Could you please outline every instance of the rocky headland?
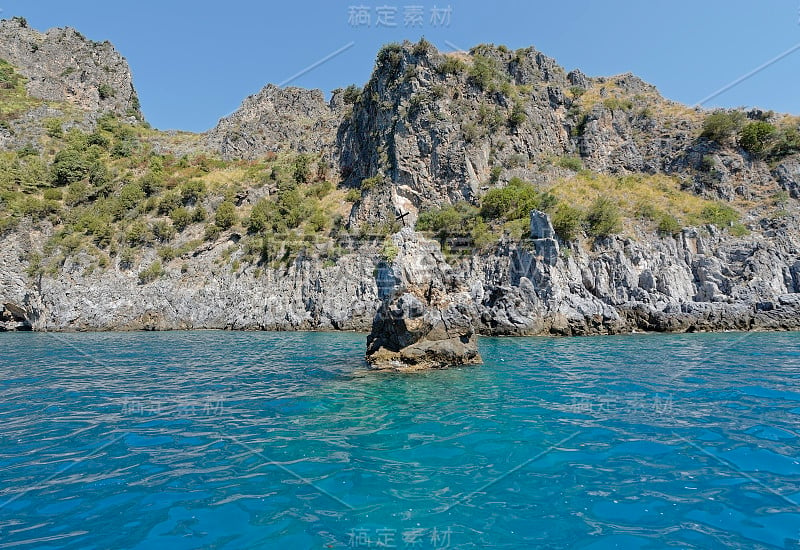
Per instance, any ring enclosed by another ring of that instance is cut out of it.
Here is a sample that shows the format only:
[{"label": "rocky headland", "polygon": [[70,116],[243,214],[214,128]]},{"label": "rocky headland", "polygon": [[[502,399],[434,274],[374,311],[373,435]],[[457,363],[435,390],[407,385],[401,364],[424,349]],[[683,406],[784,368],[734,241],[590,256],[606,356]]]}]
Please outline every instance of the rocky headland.
[{"label": "rocky headland", "polygon": [[0,330],[158,330],[211,328],[257,330],[371,330],[367,359],[376,366],[413,368],[479,361],[475,335],[587,335],[637,331],[794,330],[800,328],[800,118],[757,110],[708,112],[669,101],[636,76],[593,77],[566,71],[538,50],[481,45],[468,52],[442,53],[426,42],[388,45],[379,52],[372,78],[363,86],[336,90],[328,101],[321,91],[267,86],[205,134],[158,132],[143,121],[128,64],[109,43],[94,43],[70,28],[38,32],[18,18],[0,21]]}]

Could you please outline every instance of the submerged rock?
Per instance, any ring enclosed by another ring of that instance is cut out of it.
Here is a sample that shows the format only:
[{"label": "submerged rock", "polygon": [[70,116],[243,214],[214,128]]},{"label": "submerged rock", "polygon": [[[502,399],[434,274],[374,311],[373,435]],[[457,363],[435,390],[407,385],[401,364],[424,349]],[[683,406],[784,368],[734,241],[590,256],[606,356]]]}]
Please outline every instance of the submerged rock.
[{"label": "submerged rock", "polygon": [[397,247],[397,255],[391,266],[382,266],[378,273],[379,291],[382,298],[382,304],[374,319],[371,332],[368,338],[366,359],[374,369],[410,370],[446,367],[481,363],[473,320],[478,314],[467,287],[446,262],[437,243],[423,238],[408,227],[392,237],[393,246]]}]

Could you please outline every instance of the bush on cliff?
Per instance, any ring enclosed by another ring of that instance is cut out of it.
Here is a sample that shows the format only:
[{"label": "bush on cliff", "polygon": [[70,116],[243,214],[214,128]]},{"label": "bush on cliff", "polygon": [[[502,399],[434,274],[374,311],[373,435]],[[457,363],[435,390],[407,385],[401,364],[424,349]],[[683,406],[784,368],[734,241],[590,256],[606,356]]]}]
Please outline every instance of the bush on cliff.
[{"label": "bush on cliff", "polygon": [[703,124],[702,136],[717,143],[722,144],[734,137],[742,128],[745,122],[745,114],[739,111],[717,111],[707,116]]},{"label": "bush on cliff", "polygon": [[617,204],[607,197],[601,196],[596,199],[589,209],[586,216],[586,221],[589,233],[595,237],[604,238],[621,231],[622,227],[622,221],[620,211]]}]

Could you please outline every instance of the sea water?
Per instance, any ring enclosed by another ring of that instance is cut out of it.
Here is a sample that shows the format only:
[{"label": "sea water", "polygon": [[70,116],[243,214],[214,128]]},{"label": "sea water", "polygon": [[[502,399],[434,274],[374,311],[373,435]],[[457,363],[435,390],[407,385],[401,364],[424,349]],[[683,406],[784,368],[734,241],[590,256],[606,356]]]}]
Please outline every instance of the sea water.
[{"label": "sea water", "polygon": [[482,366],[409,374],[366,372],[363,334],[174,332],[170,333],[0,334],[0,548],[291,548],[800,548],[800,334],[639,335],[564,339],[535,338],[481,339]]}]

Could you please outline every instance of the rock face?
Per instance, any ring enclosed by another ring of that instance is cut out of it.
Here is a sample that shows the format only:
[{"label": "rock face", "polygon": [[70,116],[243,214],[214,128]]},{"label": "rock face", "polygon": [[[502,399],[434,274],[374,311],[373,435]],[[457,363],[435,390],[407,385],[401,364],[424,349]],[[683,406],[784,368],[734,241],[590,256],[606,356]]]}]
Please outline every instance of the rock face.
[{"label": "rock face", "polygon": [[367,360],[373,368],[398,370],[436,368],[482,363],[477,347],[476,331],[473,325],[477,311],[465,283],[445,262],[437,243],[425,239],[409,228],[405,228],[391,238],[398,252],[392,264],[379,269],[378,282],[382,299],[381,306],[373,321],[372,329],[367,342]]},{"label": "rock face", "polygon": [[334,111],[325,100],[321,91],[296,88],[280,88],[269,84],[258,93],[247,98],[236,112],[220,120],[217,126],[206,134],[208,147],[219,152],[226,159],[237,158],[254,159],[284,149],[302,153],[331,152],[335,139],[337,123]]},{"label": "rock face", "polygon": [[[54,231],[47,221],[26,221],[0,238],[0,329],[71,330],[183,329],[373,330],[369,355],[374,364],[436,366],[477,360],[474,335],[586,335],[633,331],[800,330],[800,156],[795,152],[771,164],[754,157],[733,143],[719,145],[700,136],[704,112],[671,103],[634,75],[592,79],[575,70],[567,74],[556,62],[532,48],[514,51],[483,45],[472,52],[443,55],[430,46],[406,44],[382,49],[371,80],[357,93],[335,93],[328,103],[320,92],[268,86],[210,132],[189,142],[181,156],[199,145],[229,158],[256,158],[281,150],[311,153],[329,160],[343,187],[361,190],[351,214],[335,265],[313,250],[280,267],[249,262],[240,248],[228,253],[239,237],[230,230],[186,258],[164,261],[164,275],[153,282],[140,282],[138,275],[159,257],[151,247],[131,266],[114,256],[106,269],[92,269],[92,259],[80,250],[65,258],[57,273],[31,276],[30,252],[40,253]],[[742,197],[762,205],[781,200],[783,213],[757,206],[742,216],[749,235],[735,236],[712,225],[687,227],[673,237],[635,226],[624,236],[562,242],[545,213],[532,212],[529,240],[504,239],[473,254],[444,261],[438,247],[406,229],[392,239],[397,256],[390,266],[381,261],[381,244],[358,238],[359,232],[394,220],[398,210],[407,213],[410,226],[424,210],[462,201],[478,204],[484,192],[518,177],[543,186],[574,171],[553,161],[567,155],[584,167],[605,174],[664,173],[679,177],[684,189],[719,200]],[[38,33],[19,20],[0,21],[0,55],[27,77],[30,96],[79,106],[79,123],[89,126],[104,111],[125,115],[138,108],[126,62],[110,45],[92,43],[70,28]],[[14,151],[41,135],[43,119],[67,116],[69,109],[39,102],[37,107],[0,128],[0,146]],[[205,238],[202,231],[177,244]],[[479,59],[487,71],[470,70]],[[228,260],[242,262],[239,269],[228,268]]]},{"label": "rock face", "polygon": [[28,27],[24,19],[14,18],[0,21],[0,57],[15,66],[20,73],[28,79],[27,90],[31,97],[49,101],[65,102],[92,113],[112,112],[121,116],[131,116],[141,118],[139,103],[132,81],[131,71],[126,61],[109,42],[98,43],[87,39],[72,28],[58,28],[42,33]]}]

